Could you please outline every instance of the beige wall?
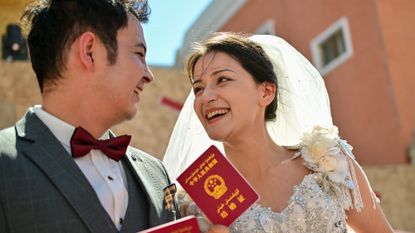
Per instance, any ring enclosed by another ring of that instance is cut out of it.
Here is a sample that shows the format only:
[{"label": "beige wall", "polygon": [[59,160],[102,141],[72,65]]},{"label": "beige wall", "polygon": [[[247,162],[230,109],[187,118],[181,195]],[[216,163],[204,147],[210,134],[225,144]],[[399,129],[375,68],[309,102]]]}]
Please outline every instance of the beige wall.
[{"label": "beige wall", "polygon": [[[20,16],[23,9],[27,2],[30,2],[27,0],[0,0],[0,35],[4,35],[6,26],[9,23],[19,23]],[[1,45],[1,41],[0,39],[0,43]]]},{"label": "beige wall", "polygon": [[356,155],[361,163],[371,165],[394,164],[407,163],[407,148],[410,142],[410,135],[415,129],[415,95],[411,94],[415,88],[415,78],[410,69],[410,63],[414,61],[415,52],[414,47],[410,45],[414,38],[414,34],[410,28],[411,22],[415,21],[414,9],[415,2],[410,0],[401,0],[397,3],[385,0],[381,1],[366,1],[356,0],[344,1],[316,0],[248,0],[244,6],[219,29],[223,31],[231,31],[256,32],[269,18],[274,20],[276,34],[284,38],[311,60],[310,41],[341,17],[347,17],[351,33],[353,52],[353,56],[324,77],[330,97],[334,123],[339,126],[342,137],[346,139],[354,146]]},{"label": "beige wall", "polygon": [[380,204],[389,222],[394,228],[408,231],[415,232],[415,223],[414,219],[415,213],[415,197],[414,199],[415,187],[414,183],[415,177],[415,166],[403,165],[398,166],[366,167],[365,171],[374,191],[380,194]]},{"label": "beige wall", "polygon": [[[152,70],[156,78],[153,83],[146,87],[142,95],[139,105],[139,110],[137,116],[132,120],[119,125],[112,129],[118,134],[129,134],[133,135],[131,145],[139,148],[159,158],[163,157],[174,124],[179,112],[160,103],[163,96],[167,97],[180,103],[184,102],[190,88],[188,83],[181,72],[173,69],[157,67],[153,67]],[[41,99],[37,82],[29,62],[0,62],[0,128],[4,128],[11,125],[23,116],[28,107],[40,103]]]},{"label": "beige wall", "polygon": [[4,119],[4,115],[10,116],[14,116],[14,119],[9,118],[9,120],[1,123],[2,126],[6,125],[9,126],[15,122],[16,118],[20,118],[26,111],[27,107],[40,102],[40,97],[38,85],[33,72],[32,72],[30,63],[26,62],[14,62],[10,63],[0,61],[0,103],[2,103],[2,108],[8,109],[8,111],[14,110],[16,112],[12,113],[0,112],[0,119]]}]

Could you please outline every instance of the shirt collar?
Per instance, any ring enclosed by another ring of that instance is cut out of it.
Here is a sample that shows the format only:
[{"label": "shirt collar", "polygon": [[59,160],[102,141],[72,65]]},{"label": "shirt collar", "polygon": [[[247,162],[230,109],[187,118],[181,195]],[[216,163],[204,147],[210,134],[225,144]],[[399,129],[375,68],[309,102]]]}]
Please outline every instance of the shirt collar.
[{"label": "shirt collar", "polygon": [[[41,105],[34,105],[33,110],[37,116],[49,129],[54,135],[64,146],[66,150],[70,153],[70,140],[74,132],[75,128],[76,127],[58,118],[47,112],[43,109]],[[104,140],[109,138],[109,131],[107,131],[98,139]]]}]

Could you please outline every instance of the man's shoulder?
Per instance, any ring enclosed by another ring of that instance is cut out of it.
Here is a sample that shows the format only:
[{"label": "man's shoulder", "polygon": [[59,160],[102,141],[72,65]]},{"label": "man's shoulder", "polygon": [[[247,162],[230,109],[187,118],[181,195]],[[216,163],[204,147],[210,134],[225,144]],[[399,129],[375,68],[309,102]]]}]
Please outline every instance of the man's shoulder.
[{"label": "man's shoulder", "polygon": [[0,137],[10,136],[15,135],[15,127],[14,125],[3,129],[0,129]]},{"label": "man's shoulder", "polygon": [[24,137],[26,133],[26,127],[31,125],[31,124],[27,119],[32,117],[34,115],[33,111],[30,107],[24,116],[16,122],[11,126],[7,127],[9,128],[0,129],[0,143],[1,147],[9,145],[15,146],[16,141],[18,137]]},{"label": "man's shoulder", "polygon": [[11,166],[8,165],[14,164],[16,165],[17,158],[19,153],[16,144],[17,146],[17,136],[15,127],[11,127],[0,130],[0,163],[5,163],[2,165],[0,165],[3,169],[7,169]]},{"label": "man's shoulder", "polygon": [[16,139],[16,130],[14,126],[10,127],[0,130],[0,152],[1,150],[1,149],[6,147],[9,146],[15,145]]}]

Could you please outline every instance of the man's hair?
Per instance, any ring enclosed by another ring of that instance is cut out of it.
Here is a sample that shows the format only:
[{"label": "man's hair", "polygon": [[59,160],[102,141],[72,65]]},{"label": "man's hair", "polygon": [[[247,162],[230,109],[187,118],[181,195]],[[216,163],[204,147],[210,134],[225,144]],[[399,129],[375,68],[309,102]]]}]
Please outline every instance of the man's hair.
[{"label": "man's hair", "polygon": [[[202,56],[212,52],[223,52],[235,59],[253,78],[254,82],[258,84],[266,82],[274,84],[278,87],[276,74],[275,73],[271,62],[262,47],[250,39],[246,35],[228,32],[223,32],[219,33],[215,33],[202,44],[196,44],[193,51],[188,60],[186,68],[185,68],[187,76],[191,82],[193,81],[194,69],[197,62]],[[267,121],[275,120],[278,101],[276,91],[276,95],[274,99],[266,108],[264,119]],[[241,93],[242,96],[245,93]]]},{"label": "man's hair", "polygon": [[65,68],[68,52],[74,41],[84,32],[89,31],[95,33],[105,46],[107,53],[107,57],[109,64],[115,64],[118,50],[117,37],[118,30],[128,25],[128,13],[134,15],[139,21],[143,23],[147,22],[150,11],[146,0],[38,0],[27,6],[22,15],[22,22],[26,24],[29,31],[27,40],[29,49],[32,66],[39,84],[41,92],[43,93],[45,82],[53,83],[61,77],[62,72]]}]

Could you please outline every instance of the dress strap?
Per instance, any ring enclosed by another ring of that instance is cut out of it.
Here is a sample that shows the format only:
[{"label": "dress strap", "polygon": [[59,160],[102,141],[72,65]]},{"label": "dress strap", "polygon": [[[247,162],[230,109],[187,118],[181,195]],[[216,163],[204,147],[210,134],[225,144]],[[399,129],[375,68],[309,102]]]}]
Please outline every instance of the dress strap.
[{"label": "dress strap", "polygon": [[[360,165],[356,162],[355,157],[352,152],[352,146],[348,144],[346,140],[339,139],[339,143],[342,154],[346,156],[349,166],[349,170],[350,174],[354,187],[350,189],[353,199],[353,203],[354,207],[359,213],[364,206],[361,195],[359,186],[357,180],[356,175],[355,166],[359,166],[360,169]],[[376,210],[376,203],[379,203],[379,199],[376,196],[371,186],[369,185],[369,189],[372,199],[372,208]],[[366,175],[363,171],[363,177],[365,180],[368,185],[369,183]]]}]

